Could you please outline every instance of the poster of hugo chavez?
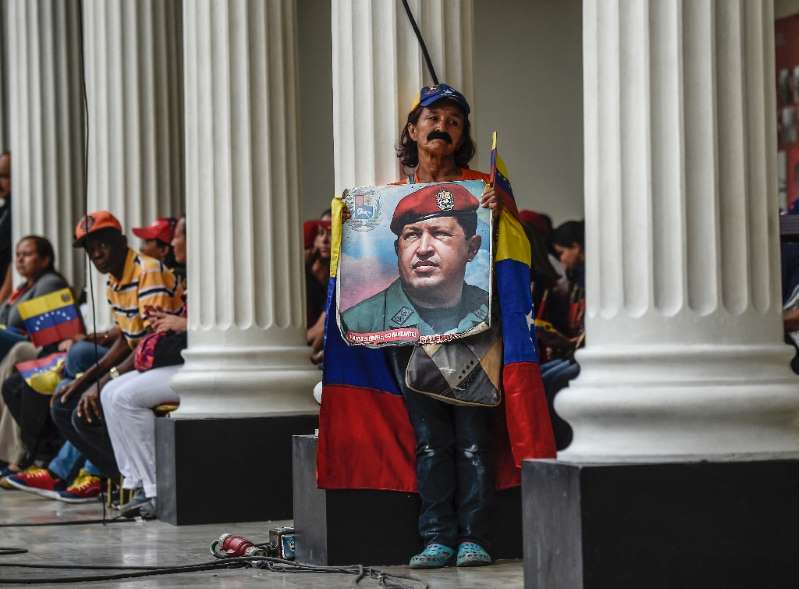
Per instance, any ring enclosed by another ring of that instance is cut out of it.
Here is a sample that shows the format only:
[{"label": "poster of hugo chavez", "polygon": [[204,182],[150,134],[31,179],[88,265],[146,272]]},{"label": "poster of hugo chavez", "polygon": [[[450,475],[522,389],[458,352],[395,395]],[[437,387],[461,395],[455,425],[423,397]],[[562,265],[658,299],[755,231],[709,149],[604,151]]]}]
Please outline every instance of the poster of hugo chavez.
[{"label": "poster of hugo chavez", "polygon": [[492,259],[492,229],[491,210],[478,205],[484,186],[483,180],[421,184],[411,184],[354,188],[343,195],[345,206],[337,284],[337,323],[347,344],[380,347],[388,345],[438,344],[472,335],[488,329],[491,319]]}]

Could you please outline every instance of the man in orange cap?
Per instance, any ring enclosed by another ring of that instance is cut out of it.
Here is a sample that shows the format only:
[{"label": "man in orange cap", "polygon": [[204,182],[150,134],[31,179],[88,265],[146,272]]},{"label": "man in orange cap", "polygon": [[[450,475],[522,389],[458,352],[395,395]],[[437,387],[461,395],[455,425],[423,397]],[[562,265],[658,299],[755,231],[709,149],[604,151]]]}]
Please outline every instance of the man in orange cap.
[{"label": "man in orange cap", "polygon": [[150,332],[149,308],[159,308],[168,313],[178,314],[183,304],[176,291],[176,277],[158,260],[142,255],[129,247],[120,222],[108,211],[95,211],[82,218],[76,226],[74,246],[83,248],[97,271],[109,275],[105,294],[110,304],[119,335],[104,354],[89,368],[73,381],[64,380],[56,391],[50,414],[62,435],[86,456],[107,476],[115,476],[118,471],[109,437],[103,421],[100,400],[101,391],[107,382],[134,368],[132,351],[141,339]]},{"label": "man in orange cap", "polygon": [[395,208],[390,227],[397,237],[395,244],[398,262],[399,278],[384,290],[345,311],[341,316],[346,328],[355,332],[373,332],[403,328],[416,327],[422,335],[442,334],[455,331],[464,332],[485,321],[488,314],[489,292],[464,282],[466,266],[478,254],[482,238],[476,234],[478,200],[462,185],[451,183],[428,185],[405,196]]}]

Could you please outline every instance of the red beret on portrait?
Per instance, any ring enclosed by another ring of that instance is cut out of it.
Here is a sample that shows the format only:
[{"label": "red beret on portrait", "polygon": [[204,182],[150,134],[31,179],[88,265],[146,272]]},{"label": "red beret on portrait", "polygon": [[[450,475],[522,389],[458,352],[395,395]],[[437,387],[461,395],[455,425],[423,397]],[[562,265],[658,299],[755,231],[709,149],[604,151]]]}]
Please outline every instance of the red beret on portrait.
[{"label": "red beret on portrait", "polygon": [[453,183],[438,183],[426,185],[422,188],[409,194],[399,201],[394,211],[390,226],[392,232],[399,236],[405,225],[427,219],[475,212],[479,206],[479,200],[462,185]]}]

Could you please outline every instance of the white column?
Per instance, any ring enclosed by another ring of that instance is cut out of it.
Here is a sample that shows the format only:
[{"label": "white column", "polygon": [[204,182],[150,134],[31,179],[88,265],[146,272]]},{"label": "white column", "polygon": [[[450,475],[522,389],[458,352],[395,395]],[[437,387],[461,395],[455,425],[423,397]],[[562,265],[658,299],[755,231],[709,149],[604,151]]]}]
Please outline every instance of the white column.
[{"label": "white column", "polygon": [[[400,1],[336,0],[332,4],[333,101],[335,185],[337,193],[351,186],[382,184],[394,181],[399,177],[400,167],[394,150],[401,130],[422,86],[431,83],[417,40]],[[439,80],[447,83],[464,93],[471,103],[473,97],[472,51],[473,45],[473,0],[411,0],[410,5],[428,46]]]},{"label": "white column", "polygon": [[79,2],[75,0],[49,1],[8,0],[8,17],[9,49],[7,88],[10,100],[10,147],[13,153],[12,231],[14,244],[24,235],[35,234],[46,236],[52,242],[56,252],[56,266],[73,285],[79,287],[84,283],[83,270],[78,254],[72,246],[74,227],[80,215],[83,191],[82,112],[80,83],[79,28]]},{"label": "white column", "polygon": [[9,149],[8,126],[8,84],[7,80],[8,74],[7,58],[8,48],[8,40],[10,32],[7,15],[7,0],[0,0],[0,154]]},{"label": "white column", "polygon": [[182,396],[178,416],[213,415],[266,415],[316,412],[311,390],[321,374],[309,363],[310,349],[305,345],[303,266],[300,231],[298,158],[296,18],[294,1],[194,0],[184,5],[189,303],[189,348],[184,354],[187,363],[172,382]]},{"label": "white column", "polygon": [[792,351],[782,344],[776,169],[773,9],[772,1],[728,0],[585,0],[584,9],[585,159],[588,317],[586,349],[578,354],[583,374],[557,397],[556,409],[574,427],[574,442],[559,458],[594,461],[642,461],[703,458],[758,459],[799,453],[799,379],[787,368]]},{"label": "white column", "polygon": [[[183,192],[182,73],[180,49],[180,0],[83,0],[83,7],[89,126],[88,210],[108,209],[123,223],[133,247],[138,247],[138,240],[129,231],[130,227],[150,224],[157,216],[180,215]],[[105,321],[110,317],[103,292],[105,280],[98,277],[95,283],[99,288],[98,317]]]}]

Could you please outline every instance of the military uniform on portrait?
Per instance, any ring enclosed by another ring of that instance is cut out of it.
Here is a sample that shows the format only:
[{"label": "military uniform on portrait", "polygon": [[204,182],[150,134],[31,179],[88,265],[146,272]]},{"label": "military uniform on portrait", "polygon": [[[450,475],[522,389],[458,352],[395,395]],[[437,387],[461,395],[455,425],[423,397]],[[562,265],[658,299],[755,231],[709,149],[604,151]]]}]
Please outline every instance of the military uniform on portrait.
[{"label": "military uniform on portrait", "polygon": [[[465,283],[460,304],[447,310],[450,317],[440,319],[438,325],[452,323],[451,327],[442,331],[424,320],[424,310],[420,313],[405,293],[398,278],[387,288],[343,312],[341,316],[346,330],[361,333],[413,327],[417,328],[421,335],[430,335],[452,331],[466,332],[485,321],[489,314],[488,302],[489,298],[486,290]],[[434,312],[440,314],[442,309]]]}]

